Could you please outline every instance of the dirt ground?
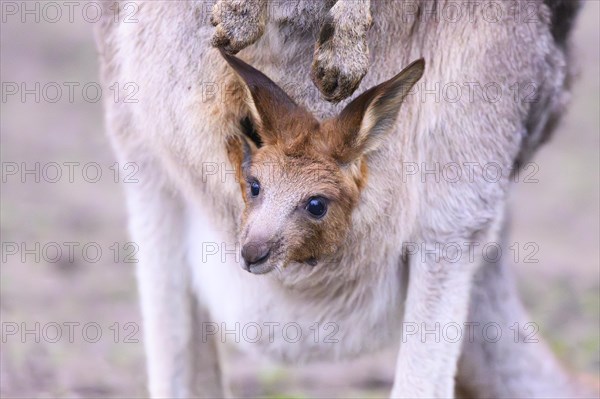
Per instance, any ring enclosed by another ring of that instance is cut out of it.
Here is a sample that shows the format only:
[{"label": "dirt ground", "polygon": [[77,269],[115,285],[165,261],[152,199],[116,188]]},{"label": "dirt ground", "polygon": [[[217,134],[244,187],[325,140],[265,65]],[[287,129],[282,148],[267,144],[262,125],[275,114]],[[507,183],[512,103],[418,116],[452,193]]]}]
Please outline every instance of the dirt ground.
[{"label": "dirt ground", "polygon": [[[63,89],[61,100],[53,103],[46,100],[53,97],[52,86],[37,102],[33,93],[22,102],[17,94],[1,101],[1,150],[3,177],[1,197],[1,217],[2,253],[0,303],[2,326],[0,393],[1,397],[146,397],[142,338],[133,263],[128,263],[126,220],[121,182],[128,175],[126,170],[116,175],[111,167],[115,160],[104,132],[101,102],[93,102],[98,71],[90,24],[78,17],[73,24],[64,19],[57,23],[27,21],[12,17],[1,23],[1,75],[4,96],[12,87],[4,82],[25,83],[28,88],[55,82]],[[600,366],[600,197],[599,2],[588,2],[583,9],[574,36],[574,55],[581,71],[573,89],[573,103],[555,137],[536,156],[538,183],[516,183],[512,195],[512,241],[522,247],[531,242],[537,244],[536,263],[518,262],[515,267],[521,293],[534,321],[568,369],[597,378]],[[390,349],[358,360],[331,365],[321,364],[290,368],[228,352],[233,392],[243,396],[298,397],[373,397],[386,395],[391,385],[395,353]],[[34,172],[25,176],[24,181],[9,174],[13,167],[34,168],[37,162],[43,175],[38,183]],[[64,174],[67,162],[74,162],[72,183],[65,175],[53,184],[53,163],[59,163]],[[67,82],[76,82],[73,101],[68,98]],[[63,253],[60,261],[52,263],[59,247]],[[68,259],[69,242],[74,246],[73,259]],[[90,177],[97,168],[103,173],[98,179]],[[19,246],[19,255],[12,255],[15,245]],[[58,325],[63,335],[56,336]]]}]

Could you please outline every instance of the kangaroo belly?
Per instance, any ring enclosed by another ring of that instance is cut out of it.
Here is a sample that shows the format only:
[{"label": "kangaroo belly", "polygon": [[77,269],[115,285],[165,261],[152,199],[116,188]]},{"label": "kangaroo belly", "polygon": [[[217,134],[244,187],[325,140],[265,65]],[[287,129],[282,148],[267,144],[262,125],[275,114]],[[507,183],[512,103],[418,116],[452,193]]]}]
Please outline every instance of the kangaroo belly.
[{"label": "kangaroo belly", "polygon": [[[303,279],[290,268],[308,268],[307,265],[291,264],[283,271],[275,271],[263,276],[253,275],[242,269],[239,263],[239,250],[233,238],[207,223],[207,215],[197,209],[190,212],[191,221],[188,237],[189,256],[195,291],[209,311],[212,321],[202,324],[202,340],[214,334],[219,341],[237,345],[246,350],[257,351],[283,361],[307,361],[315,359],[332,359],[357,355],[380,347],[390,342],[397,342],[402,318],[402,300],[405,283],[400,263],[392,261],[393,256],[388,255],[387,260],[375,257],[378,263],[374,264],[366,259],[356,259],[335,265],[316,265],[309,279]],[[345,268],[357,277],[344,281],[335,281],[340,268]],[[284,279],[281,274],[293,274],[299,283]]]}]

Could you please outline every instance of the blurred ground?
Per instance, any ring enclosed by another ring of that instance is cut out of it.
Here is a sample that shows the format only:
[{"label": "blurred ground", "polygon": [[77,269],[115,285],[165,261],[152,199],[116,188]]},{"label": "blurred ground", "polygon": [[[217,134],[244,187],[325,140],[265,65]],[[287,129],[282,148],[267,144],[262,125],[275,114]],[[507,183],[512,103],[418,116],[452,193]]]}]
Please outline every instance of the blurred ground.
[{"label": "blurred ground", "polygon": [[[50,264],[55,248],[48,245],[46,256],[38,261],[30,254],[23,263],[18,256],[7,256],[3,246],[0,300],[3,334],[11,328],[34,330],[38,321],[40,342],[35,342],[36,334],[7,336],[1,350],[0,393],[2,397],[139,397],[146,396],[141,332],[135,330],[140,323],[133,264],[125,262],[127,235],[122,189],[116,182],[110,166],[115,162],[103,130],[101,102],[85,101],[80,88],[87,82],[97,82],[97,66],[90,25],[76,17],[76,23],[21,23],[13,18],[1,25],[1,73],[3,82],[26,82],[29,88],[36,83],[58,82],[63,88],[63,100],[53,103],[32,100],[22,103],[16,95],[1,103],[1,161],[45,165],[49,162],[76,162],[73,184],[63,177],[58,183],[36,182],[31,174],[25,184],[13,178],[2,184],[1,223],[2,242],[27,243],[27,248],[54,243],[63,249],[63,260]],[[530,241],[538,244],[537,263],[520,263],[515,266],[523,298],[544,335],[569,369],[597,376],[600,365],[599,303],[600,228],[599,191],[600,105],[599,2],[590,2],[585,6],[574,34],[575,52],[581,71],[573,91],[573,103],[554,139],[538,153],[535,161],[539,166],[538,183],[517,183],[512,196],[513,227],[511,241],[522,246]],[[389,388],[396,354],[391,350],[359,360],[335,365],[315,365],[292,369],[261,362],[252,367],[238,354],[230,354],[236,360],[230,363],[234,392],[250,396],[382,396]],[[82,166],[96,162],[104,175],[94,184],[81,177]],[[68,92],[63,82],[80,82],[72,102],[64,99]],[[68,242],[82,243],[74,252],[74,262],[65,261]],[[84,254],[80,248],[86,243],[97,243],[103,253],[95,263],[94,245]],[[53,322],[62,325],[63,336],[54,343]],[[66,334],[68,321],[74,323],[71,343]],[[103,335],[96,338],[98,327]]]}]

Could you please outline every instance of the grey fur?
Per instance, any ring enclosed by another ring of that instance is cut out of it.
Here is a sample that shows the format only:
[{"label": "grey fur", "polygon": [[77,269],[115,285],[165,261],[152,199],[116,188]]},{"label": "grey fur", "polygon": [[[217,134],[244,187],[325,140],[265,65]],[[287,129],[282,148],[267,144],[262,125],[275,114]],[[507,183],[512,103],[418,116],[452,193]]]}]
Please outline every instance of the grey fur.
[{"label": "grey fur", "polygon": [[[195,1],[139,2],[138,24],[114,24],[109,11],[97,29],[103,83],[135,81],[140,85],[139,104],[105,102],[108,129],[119,160],[140,164],[140,184],[127,187],[132,237],[140,246],[138,272],[148,359],[150,394],[155,397],[215,396],[225,392],[216,342],[199,343],[194,329],[203,322],[227,320],[250,321],[269,315],[297,320],[336,320],[344,336],[339,346],[327,346],[304,342],[300,349],[278,343],[258,346],[275,357],[292,361],[353,356],[399,340],[401,323],[498,322],[504,326],[525,318],[505,262],[488,265],[479,257],[473,262],[436,262],[421,251],[408,254],[404,245],[499,240],[504,222],[506,196],[510,188],[509,173],[491,185],[477,169],[471,182],[421,181],[421,175],[406,177],[406,163],[458,163],[466,177],[465,162],[494,163],[506,171],[530,158],[549,134],[567,104],[570,67],[567,37],[575,11],[569,13],[568,24],[552,13],[569,6],[559,0],[537,1],[537,19],[531,23],[508,17],[492,23],[475,11],[475,19],[453,22],[426,17],[452,3],[445,0],[408,3],[377,1],[370,5],[373,24],[369,31],[368,1],[344,2],[298,0],[267,6],[266,20],[260,1],[219,0],[220,12],[212,15],[217,31],[209,23],[212,8]],[[232,242],[242,206],[238,184],[202,174],[207,163],[230,167],[225,150],[226,137],[239,131],[239,122],[249,111],[234,93],[226,96],[222,84],[234,82],[233,76],[210,43],[224,45],[273,79],[295,99],[320,117],[335,115],[338,106],[322,101],[321,92],[334,101],[350,95],[360,78],[363,89],[388,79],[411,60],[424,57],[428,67],[415,95],[406,98],[391,138],[369,158],[369,180],[353,219],[353,235],[327,267],[288,268],[280,275],[246,276],[238,265],[199,262],[197,251],[203,242]],[[424,342],[403,336],[392,395],[396,397],[451,397],[455,377],[474,397],[571,397],[579,392],[542,343],[521,347],[502,339],[495,345],[480,338],[466,346]],[[503,95],[497,102],[486,101],[485,93],[475,90],[472,102],[465,94],[458,102],[436,101],[433,94],[423,97],[423,88],[472,81],[498,84]],[[513,101],[510,85],[535,84],[536,102]],[[236,295],[251,292],[261,294],[237,303]],[[324,42],[317,44],[325,20],[333,26],[324,32]],[[512,2],[495,2],[506,16]],[[317,91],[309,78],[315,69],[325,70],[316,76]],[[469,12],[491,3],[468,3]],[[337,6],[351,13],[331,17]]]}]

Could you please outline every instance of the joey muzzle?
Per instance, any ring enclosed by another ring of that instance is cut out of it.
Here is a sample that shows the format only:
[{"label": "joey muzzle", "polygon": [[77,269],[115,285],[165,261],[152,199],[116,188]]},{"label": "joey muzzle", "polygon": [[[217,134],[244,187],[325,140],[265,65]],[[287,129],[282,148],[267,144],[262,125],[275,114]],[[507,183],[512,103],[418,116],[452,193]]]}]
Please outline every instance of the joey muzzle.
[{"label": "joey muzzle", "polygon": [[271,251],[271,243],[267,241],[255,240],[257,241],[251,241],[247,243],[242,247],[241,254],[244,261],[244,269],[250,272],[252,267],[259,265],[267,261],[270,255]]}]

